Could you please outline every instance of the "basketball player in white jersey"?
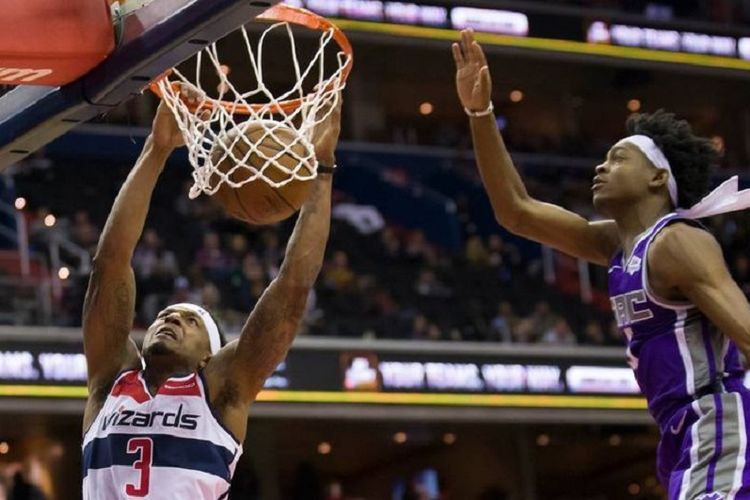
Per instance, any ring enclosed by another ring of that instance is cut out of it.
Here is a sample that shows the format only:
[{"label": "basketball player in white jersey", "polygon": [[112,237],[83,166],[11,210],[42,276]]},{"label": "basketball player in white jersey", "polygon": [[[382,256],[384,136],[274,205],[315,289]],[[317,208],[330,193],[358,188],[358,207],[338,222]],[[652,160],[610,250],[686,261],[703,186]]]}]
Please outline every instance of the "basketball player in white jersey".
[{"label": "basketball player in white jersey", "polygon": [[130,337],[135,305],[135,281],[130,259],[141,235],[155,184],[171,152],[184,143],[170,110],[163,103],[157,111],[151,134],[146,140],[142,154],[120,190],[99,241],[83,311],[84,348],[88,366],[88,397],[83,422],[83,498],[105,500],[139,498],[181,500],[218,499],[227,497],[231,479],[245,439],[249,407],[276,366],[285,358],[304,312],[306,300],[321,268],[330,225],[331,175],[340,127],[341,98],[335,110],[318,128],[312,141],[321,167],[310,196],[303,205],[277,278],[271,283],[248,318],[239,339],[224,346],[218,329],[209,312],[194,304],[177,304],[162,310],[147,331],[140,352]]}]

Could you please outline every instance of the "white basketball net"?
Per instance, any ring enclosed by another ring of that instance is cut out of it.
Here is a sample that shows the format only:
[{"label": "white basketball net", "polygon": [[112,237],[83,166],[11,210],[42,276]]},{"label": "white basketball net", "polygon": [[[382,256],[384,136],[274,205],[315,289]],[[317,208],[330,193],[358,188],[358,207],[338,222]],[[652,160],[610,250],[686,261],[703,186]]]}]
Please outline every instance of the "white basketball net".
[{"label": "white basketball net", "polygon": [[[337,69],[329,76],[325,76],[325,49],[333,39],[333,29],[321,32],[317,51],[307,64],[300,63],[291,26],[285,22],[278,22],[267,28],[261,35],[256,48],[252,44],[245,28],[240,29],[248,51],[250,66],[258,86],[247,92],[238,91],[228,77],[214,42],[196,55],[196,70],[194,82],[176,69],[159,83],[162,96],[173,113],[184,138],[193,172],[194,183],[188,195],[193,199],[202,193],[213,195],[224,183],[234,188],[260,179],[274,187],[280,187],[294,180],[310,180],[316,177],[318,164],[311,139],[316,126],[326,119],[338,101],[340,92],[345,86],[344,71],[351,56],[339,51],[336,57]],[[285,30],[288,35],[296,80],[293,86],[279,95],[274,95],[265,84],[263,78],[263,64],[264,46],[267,35],[277,29]],[[201,85],[202,66],[207,59],[210,71],[215,72],[219,79],[216,99],[208,96]],[[197,88],[203,96],[197,107],[184,102],[175,88],[175,82]],[[301,98],[301,105],[289,111],[281,110],[280,102]],[[244,133],[250,126],[262,126],[264,133],[247,137]],[[269,138],[283,148],[279,150],[258,147]],[[313,91],[303,89],[303,82],[317,81]],[[233,166],[223,172],[217,167],[225,161]],[[285,162],[279,161],[287,155],[294,157],[293,163],[287,157]],[[227,134],[232,134],[233,142],[226,141]],[[270,168],[274,171],[273,178],[266,174]],[[241,109],[243,114],[235,113]]]}]

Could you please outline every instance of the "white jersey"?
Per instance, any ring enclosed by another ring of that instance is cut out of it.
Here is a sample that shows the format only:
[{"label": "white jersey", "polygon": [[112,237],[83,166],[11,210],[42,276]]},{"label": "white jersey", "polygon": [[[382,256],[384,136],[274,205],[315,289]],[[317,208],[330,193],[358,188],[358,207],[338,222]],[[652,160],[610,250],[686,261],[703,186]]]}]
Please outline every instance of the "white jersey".
[{"label": "white jersey", "polygon": [[91,426],[83,436],[83,500],[147,499],[156,500],[185,500],[222,499],[227,498],[231,479],[243,447],[219,421],[210,406],[205,381],[200,373],[168,379],[154,396],[150,396],[140,370],[131,370],[123,373],[117,378],[102,408]]}]

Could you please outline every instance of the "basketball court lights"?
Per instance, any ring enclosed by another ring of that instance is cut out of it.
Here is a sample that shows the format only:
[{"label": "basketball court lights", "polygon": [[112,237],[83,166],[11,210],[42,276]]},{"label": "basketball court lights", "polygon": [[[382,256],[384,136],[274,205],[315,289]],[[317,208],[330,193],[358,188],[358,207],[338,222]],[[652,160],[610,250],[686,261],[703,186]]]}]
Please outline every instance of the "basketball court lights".
[{"label": "basketball court lights", "polygon": [[550,441],[550,437],[546,434],[539,434],[536,439],[536,442],[537,446],[541,447],[545,447],[549,445]]},{"label": "basketball court lights", "polygon": [[26,207],[27,203],[26,199],[22,197],[19,197],[15,199],[14,205],[17,210],[22,210]]},{"label": "basketball court lights", "polygon": [[633,98],[635,99],[630,99],[627,103],[627,109],[631,112],[636,112],[640,110],[641,108],[641,101],[638,99]]},{"label": "basketball court lights", "polygon": [[62,266],[58,271],[58,275],[59,279],[63,280],[67,280],[70,276],[70,271],[68,267]]},{"label": "basketball court lights", "polygon": [[56,217],[52,214],[47,214],[49,215],[46,215],[43,222],[46,227],[52,227],[55,225],[56,221]]},{"label": "basketball court lights", "polygon": [[425,101],[420,104],[419,109],[420,114],[424,115],[425,116],[432,114],[434,110],[434,106],[431,102]]},{"label": "basketball court lights", "polygon": [[404,444],[407,440],[407,434],[404,432],[398,432],[393,435],[393,441],[398,444]]},{"label": "basketball court lights", "polygon": [[330,443],[324,441],[324,442],[319,443],[317,449],[318,453],[322,455],[328,455],[332,451],[332,447]]},{"label": "basketball court lights", "polygon": [[512,103],[518,103],[521,102],[524,98],[524,92],[518,89],[517,89],[510,91],[509,97]]},{"label": "basketball court lights", "polygon": [[618,434],[613,434],[609,437],[608,441],[610,445],[611,446],[615,447],[621,445],[622,441],[622,437]]}]

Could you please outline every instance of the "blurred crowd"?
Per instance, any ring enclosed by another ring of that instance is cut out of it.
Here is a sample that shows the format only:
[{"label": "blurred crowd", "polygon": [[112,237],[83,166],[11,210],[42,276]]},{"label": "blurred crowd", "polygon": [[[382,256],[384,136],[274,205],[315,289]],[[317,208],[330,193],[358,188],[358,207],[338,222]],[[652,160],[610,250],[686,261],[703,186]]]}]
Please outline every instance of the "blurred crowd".
[{"label": "blurred crowd", "polygon": [[[334,219],[323,270],[309,300],[302,331],[307,334],[352,337],[566,344],[584,343],[606,345],[618,343],[619,335],[603,313],[566,296],[542,282],[539,259],[527,257],[499,234],[467,236],[463,250],[451,253],[428,241],[422,230],[387,225],[378,231],[365,233],[345,220]],[[226,331],[237,332],[271,280],[277,275],[294,221],[256,229],[224,217],[220,209],[207,199],[187,200],[188,184],[167,203],[162,199],[153,205],[148,224],[131,260],[137,281],[136,327],[147,327],[162,307],[177,302],[201,303],[215,314]],[[32,247],[43,254],[51,238],[67,239],[92,256],[109,208],[104,204],[97,215],[85,209],[58,214],[53,226],[48,226],[50,208],[27,209]],[[63,283],[63,292],[56,305],[53,323],[66,326],[78,326],[88,276],[73,272]]]},{"label": "blurred crowd", "polygon": [[[606,299],[606,269],[591,270],[596,301],[583,303],[577,290],[577,277],[559,270],[554,281],[544,275],[540,252],[499,229],[483,235],[458,202],[458,216],[463,226],[463,247],[453,252],[432,243],[418,227],[411,229],[388,223],[376,230],[360,227],[335,214],[323,269],[309,300],[302,328],[302,334],[362,338],[487,341],[509,343],[618,345],[621,340]],[[273,226],[252,227],[224,216],[222,210],[207,197],[189,200],[187,195],[190,185],[181,175],[167,169],[154,197],[148,222],[131,262],[137,279],[136,327],[146,328],[164,306],[178,302],[200,303],[213,312],[227,332],[237,332],[271,280],[278,274],[294,219]],[[65,239],[92,257],[118,183],[107,171],[100,186],[91,192],[89,200],[62,199],[54,208],[38,205],[25,208],[32,247],[38,254],[48,253],[51,239]],[[746,294],[750,294],[750,262],[745,243],[750,235],[750,216],[741,213],[709,220],[710,228],[722,244],[731,271]],[[87,279],[80,254],[67,253],[71,273],[62,280],[62,291],[56,299],[52,323],[63,326],[79,326]],[[588,178],[558,178],[555,196],[543,179],[529,180],[530,189],[542,199],[562,204],[587,216]],[[54,177],[75,171],[62,168],[27,168],[18,174],[19,186],[28,181],[41,200],[50,200],[42,187],[68,181]],[[338,190],[334,196],[334,205],[357,202]],[[39,172],[54,179],[49,184],[40,183]],[[117,175],[124,175],[130,166],[122,165]],[[54,224],[49,225],[51,213],[55,212]]]}]

